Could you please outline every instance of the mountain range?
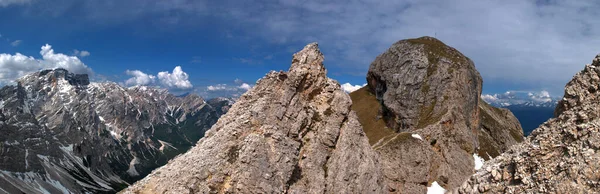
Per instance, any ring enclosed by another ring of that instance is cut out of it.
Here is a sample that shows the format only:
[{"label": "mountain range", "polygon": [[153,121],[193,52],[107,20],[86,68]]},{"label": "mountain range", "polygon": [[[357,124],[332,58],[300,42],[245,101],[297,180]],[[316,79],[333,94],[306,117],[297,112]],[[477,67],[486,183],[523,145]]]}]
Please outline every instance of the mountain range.
[{"label": "mountain range", "polygon": [[64,69],[38,71],[16,80],[16,85],[6,86],[0,89],[0,149],[0,193],[114,193],[143,177],[155,168],[166,164],[168,160],[186,151],[195,144],[226,110],[230,103],[225,99],[217,99],[208,103],[195,94],[182,97],[172,96],[168,91],[143,86],[139,87],[125,88],[115,83],[90,83],[87,75],[71,73]]},{"label": "mountain range", "polygon": [[[292,56],[289,71],[272,71],[257,81],[256,85],[237,99],[217,98],[206,101],[194,93],[176,96],[163,89],[141,86],[127,88],[112,82],[89,82],[88,75],[71,73],[64,69],[44,70],[19,78],[15,84],[0,88],[0,193],[345,193],[581,193],[598,192],[600,178],[596,161],[600,159],[598,99],[600,91],[600,54],[567,84],[564,97],[559,100],[550,97],[547,92],[522,94],[482,95],[482,78],[471,60],[456,49],[432,37],[399,40],[382,53],[370,64],[365,86],[348,94],[338,82],[328,77],[323,55],[317,43],[311,43]],[[531,127],[536,127],[526,138],[522,126]]]}]

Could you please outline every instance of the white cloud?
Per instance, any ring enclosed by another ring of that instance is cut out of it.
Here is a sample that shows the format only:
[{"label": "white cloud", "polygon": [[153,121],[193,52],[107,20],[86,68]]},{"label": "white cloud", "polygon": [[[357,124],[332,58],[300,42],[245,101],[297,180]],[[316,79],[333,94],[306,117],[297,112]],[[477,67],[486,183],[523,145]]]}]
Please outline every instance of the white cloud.
[{"label": "white cloud", "polygon": [[552,99],[548,91],[542,90],[544,91],[542,91],[538,93],[528,93],[528,97],[532,100],[538,102],[548,102],[552,101]]},{"label": "white cloud", "polygon": [[0,53],[0,84],[12,83],[16,79],[30,73],[44,69],[64,68],[73,73],[82,73],[93,74],[93,71],[82,62],[76,56],[68,56],[61,53],[54,53],[50,45],[47,44],[41,48],[40,54],[42,55],[42,59],[37,59],[31,56],[26,56],[20,53],[17,53],[13,55],[4,53]]},{"label": "white cloud", "polygon": [[126,73],[128,75],[133,76],[125,81],[125,85],[130,86],[134,86],[149,85],[154,83],[157,76],[149,75],[138,70],[127,70]]},{"label": "white cloud", "polygon": [[11,45],[11,46],[15,47],[19,46],[22,42],[22,40],[16,40],[10,43]]},{"label": "white cloud", "polygon": [[159,72],[157,76],[160,82],[165,86],[169,88],[176,89],[183,89],[181,90],[191,89],[193,86],[189,80],[188,81],[189,77],[188,74],[184,72],[180,66],[176,66],[173,71],[174,72],[170,73],[167,71],[163,72]]},{"label": "white cloud", "polygon": [[53,66],[63,68],[73,73],[84,74],[92,74],[92,70],[83,63],[78,57],[74,56],[68,56],[64,54],[60,53],[55,53],[50,44],[45,44],[47,45],[42,46],[40,53],[43,58],[43,62],[47,64],[47,66]]},{"label": "white cloud", "polygon": [[234,81],[234,83],[239,84],[245,83],[244,82],[244,81],[238,78],[237,77]]},{"label": "white cloud", "polygon": [[91,55],[92,54],[88,51],[84,50],[80,51],[76,49],[74,49],[73,52],[74,55],[82,57],[86,57]]},{"label": "white cloud", "polygon": [[31,2],[31,0],[0,0],[0,7],[4,7],[8,6],[12,4],[20,5],[25,4]]},{"label": "white cloud", "polygon": [[252,86],[250,86],[250,85],[246,83],[241,83],[243,84],[237,87],[244,90],[248,90],[252,88]]},{"label": "white cloud", "polygon": [[353,85],[349,83],[345,83],[341,85],[342,88],[345,92],[350,93],[355,91],[365,86],[366,86],[366,84],[360,85]]},{"label": "white cloud", "polygon": [[210,91],[218,91],[233,90],[225,84],[216,84],[218,85],[213,85],[207,86],[207,90]]},{"label": "white cloud", "polygon": [[481,97],[484,101],[489,102],[487,103],[498,101],[498,99],[497,94],[492,95],[488,94],[482,94]]}]

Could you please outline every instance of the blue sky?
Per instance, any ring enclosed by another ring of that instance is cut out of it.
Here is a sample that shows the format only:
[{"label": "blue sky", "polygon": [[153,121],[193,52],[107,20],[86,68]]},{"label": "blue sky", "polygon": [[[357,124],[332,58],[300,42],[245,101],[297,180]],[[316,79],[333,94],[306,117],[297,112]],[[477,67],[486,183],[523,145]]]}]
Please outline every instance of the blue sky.
[{"label": "blue sky", "polygon": [[[423,36],[434,36],[459,50],[474,61],[484,80],[484,94],[503,93],[507,91],[541,93],[546,90],[553,96],[560,96],[565,83],[600,51],[600,20],[596,11],[600,5],[594,1],[561,2],[557,1],[468,1],[464,0],[450,1],[411,0],[399,1],[295,1],[288,0],[258,1],[198,1],[176,0],[167,1],[135,0],[122,1],[66,0],[49,1],[35,0],[0,0],[0,53],[4,53],[4,61],[0,60],[0,81],[4,82],[32,70],[35,62],[44,64],[35,67],[48,67],[53,62],[69,61],[66,65],[85,65],[93,72],[95,80],[120,82],[125,85],[144,84],[170,88],[174,93],[195,92],[208,97],[241,93],[245,91],[244,83],[250,85],[271,70],[287,70],[291,61],[291,55],[310,42],[318,42],[326,58],[325,63],[331,77],[342,83],[361,85],[365,83],[365,75],[371,61],[398,40]],[[53,55],[42,56],[40,52],[45,44],[51,45]],[[14,60],[17,52],[34,60]],[[178,76],[173,72],[178,65],[187,76]],[[158,72],[167,72],[161,78]],[[128,82],[134,76],[138,78]]]}]

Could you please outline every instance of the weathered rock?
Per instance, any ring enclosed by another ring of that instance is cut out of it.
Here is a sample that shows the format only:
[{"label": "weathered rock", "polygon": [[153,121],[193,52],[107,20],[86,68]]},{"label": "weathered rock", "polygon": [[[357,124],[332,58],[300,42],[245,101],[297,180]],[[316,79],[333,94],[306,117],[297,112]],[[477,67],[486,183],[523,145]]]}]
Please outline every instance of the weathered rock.
[{"label": "weathered rock", "polygon": [[215,109],[218,115],[222,115],[226,114],[234,103],[235,102],[231,99],[222,97],[218,97],[209,100],[206,102],[210,105]]},{"label": "weathered rock", "polygon": [[0,193],[84,193],[115,192],[140,179],[153,169],[166,163],[170,159],[192,147],[217,120],[219,116],[215,110],[197,95],[189,95],[184,98],[177,98],[166,91],[145,87],[124,88],[114,83],[89,83],[87,76],[72,74],[63,69],[41,71],[18,79],[18,86],[4,86],[0,91]]},{"label": "weathered rock", "polygon": [[520,123],[512,113],[511,111],[505,108],[497,108],[491,106],[484,101],[480,99],[479,104],[481,123],[481,129],[478,134],[479,145],[479,149],[477,149],[477,154],[487,160],[495,157],[508,150],[511,146],[521,142],[524,140],[524,134]]},{"label": "weathered rock", "polygon": [[271,72],[257,82],[256,86],[241,97],[196,146],[187,153],[173,160],[144,179],[127,189],[125,193],[219,193],[225,192],[264,193],[380,193],[385,192],[378,156],[370,146],[354,112],[350,110],[351,102],[350,97],[341,90],[337,82],[326,77],[326,70],[322,64],[323,56],[319,50],[317,44],[313,42],[294,55],[289,72]]},{"label": "weathered rock", "polygon": [[372,62],[367,75],[368,86],[384,106],[383,115],[386,123],[398,132],[424,128],[441,120],[444,115],[454,113],[461,117],[461,122],[467,126],[469,131],[479,128],[478,105],[481,92],[482,80],[472,61],[455,49],[432,37],[422,37],[415,39],[401,40],[392,45],[387,51],[380,55]]},{"label": "weathered rock", "polygon": [[[455,193],[476,193],[462,188],[480,186],[487,188],[486,192],[497,193],[503,192],[510,193],[600,193],[600,162],[600,151],[600,120],[599,116],[600,110],[600,93],[598,89],[600,82],[600,56],[598,54],[591,65],[586,65],[584,69],[580,72],[566,85],[564,96],[556,109],[556,118],[552,118],[533,131],[523,143],[515,145],[505,153],[486,163],[483,169],[490,170],[480,170],[467,181]],[[494,172],[507,172],[501,179],[495,178]]]},{"label": "weathered rock", "polygon": [[[508,111],[493,108],[480,103],[480,99],[482,80],[472,61],[453,48],[434,38],[424,37],[415,39],[402,40],[394,44],[385,52],[377,57],[370,67],[367,76],[368,87],[381,105],[380,115],[387,127],[396,132],[380,139],[373,146],[381,156],[384,174],[389,191],[396,192],[423,193],[430,184],[435,181],[445,188],[454,188],[460,186],[474,171],[473,153],[480,149],[480,137],[485,137],[484,153],[495,150],[491,155],[495,155],[523,138],[523,133],[516,118]],[[378,133],[370,132],[366,134],[386,134],[380,129],[365,129],[365,131],[380,130]],[[366,126],[378,126],[376,125],[362,124]],[[485,115],[479,112],[485,110]],[[363,122],[369,119],[361,118]],[[516,131],[512,137],[511,131]],[[361,111],[358,115],[365,115]]]}]

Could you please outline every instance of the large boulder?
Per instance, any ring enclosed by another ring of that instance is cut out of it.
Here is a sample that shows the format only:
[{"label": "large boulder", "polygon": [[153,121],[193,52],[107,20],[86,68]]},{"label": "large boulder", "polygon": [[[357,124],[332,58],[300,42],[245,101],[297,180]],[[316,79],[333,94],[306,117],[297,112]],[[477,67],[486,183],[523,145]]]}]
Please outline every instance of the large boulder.
[{"label": "large boulder", "polygon": [[382,193],[384,189],[383,178],[377,154],[371,148],[354,112],[350,108],[352,102],[349,96],[341,90],[340,85],[335,81],[326,77],[326,71],[322,63],[324,58],[315,42],[294,55],[291,67],[288,72],[271,72],[257,82],[256,86],[241,97],[217,123],[207,132],[207,136],[199,141],[197,145],[187,153],[173,160],[165,166],[155,171],[146,178],[127,189],[124,193],[241,193]]},{"label": "large boulder", "polygon": [[[365,107],[358,105],[354,106],[374,148],[380,154],[388,192],[424,193],[435,181],[444,188],[456,188],[474,173],[474,154],[484,154],[486,159],[494,156],[523,139],[523,133],[519,123],[509,111],[489,107],[480,100],[482,80],[472,61],[455,49],[432,37],[422,37],[398,41],[372,62],[367,75],[368,86],[352,94],[354,101],[369,101],[372,105]],[[379,103],[372,103],[375,99]]]}]

